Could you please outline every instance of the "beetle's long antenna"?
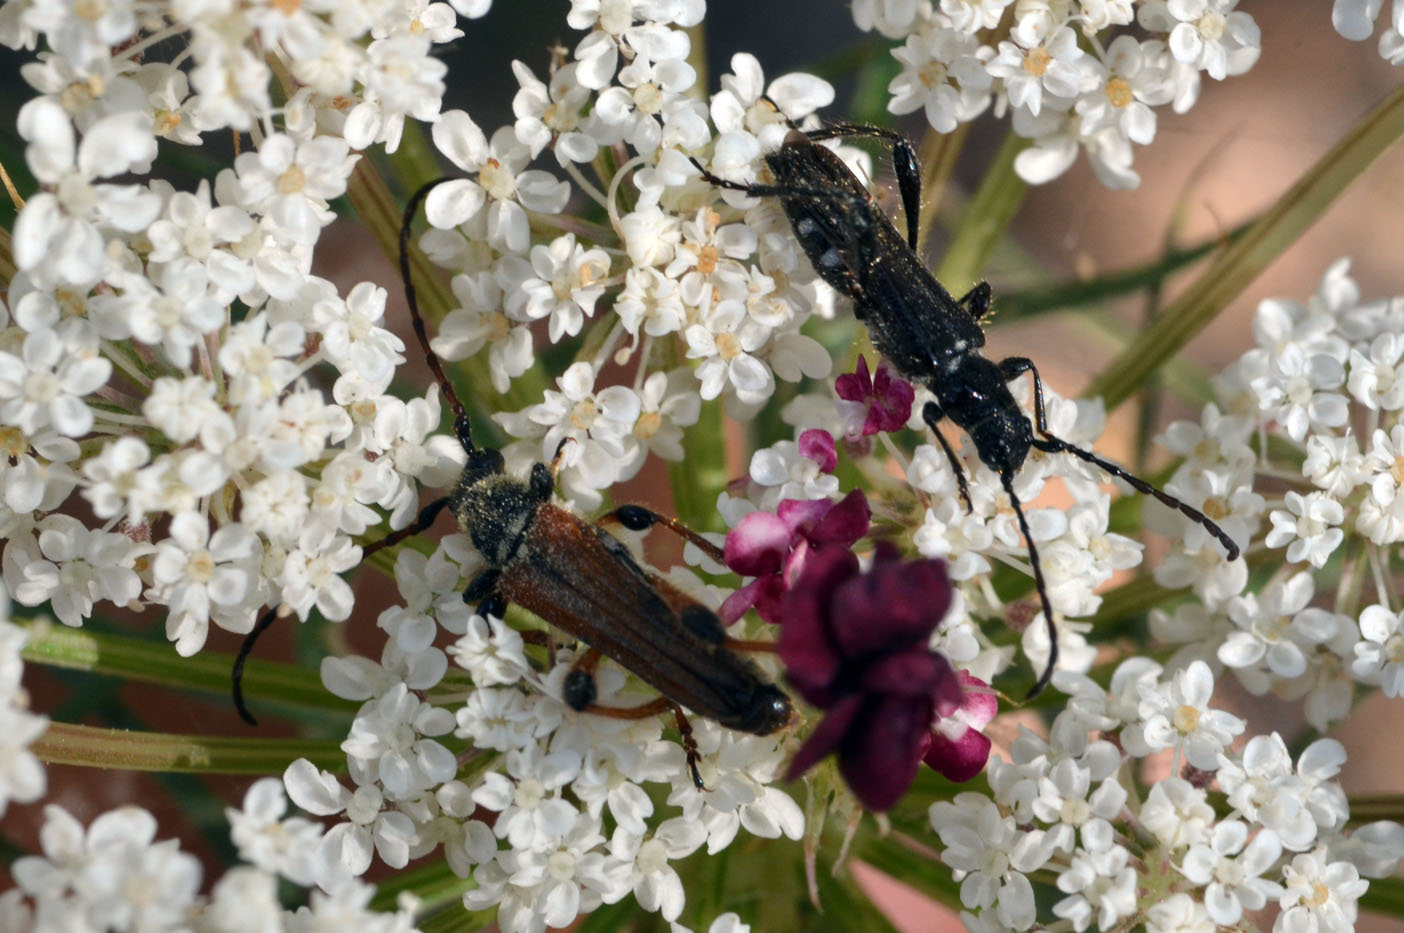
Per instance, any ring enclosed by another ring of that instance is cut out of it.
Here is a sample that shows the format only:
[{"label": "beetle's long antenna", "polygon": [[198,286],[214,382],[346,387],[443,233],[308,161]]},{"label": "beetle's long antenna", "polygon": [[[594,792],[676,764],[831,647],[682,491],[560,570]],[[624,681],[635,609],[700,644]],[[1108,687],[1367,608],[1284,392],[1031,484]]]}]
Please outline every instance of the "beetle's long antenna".
[{"label": "beetle's long antenna", "polygon": [[1011,472],[1002,472],[1000,476],[1002,485],[1008,496],[1015,512],[1020,529],[1025,539],[1034,576],[1036,589],[1041,603],[1049,638],[1049,655],[1044,669],[1026,696],[1029,700],[1042,692],[1050,682],[1059,656],[1058,635],[1037,549],[1020,502],[1013,488],[1013,477]]},{"label": "beetle's long antenna", "polygon": [[245,663],[259,637],[270,627],[277,617],[277,607],[273,606],[266,610],[259,618],[241,644],[232,668],[232,694],[234,705],[240,717],[250,726],[258,726],[257,720],[249,711],[245,703],[242,691],[242,679]]},{"label": "beetle's long antenna", "polygon": [[426,359],[428,365],[455,416],[455,429],[460,441],[468,452],[473,452],[470,423],[465,409],[444,372],[440,358],[431,348],[424,319],[419,309],[410,267],[409,250],[412,223],[420,205],[431,191],[440,184],[454,179],[450,175],[426,183],[412,194],[404,210],[399,238],[399,267],[414,330]]},{"label": "beetle's long antenna", "polygon": [[1111,462],[1089,451],[1054,436],[1049,435],[1043,438],[1034,437],[1033,445],[1044,452],[1066,452],[1095,465],[1117,478],[1126,482],[1140,493],[1152,496],[1163,504],[1179,511],[1208,531],[1224,547],[1229,561],[1236,560],[1240,553],[1239,547],[1222,528],[1202,512],[1170,494],[1155,487]]}]

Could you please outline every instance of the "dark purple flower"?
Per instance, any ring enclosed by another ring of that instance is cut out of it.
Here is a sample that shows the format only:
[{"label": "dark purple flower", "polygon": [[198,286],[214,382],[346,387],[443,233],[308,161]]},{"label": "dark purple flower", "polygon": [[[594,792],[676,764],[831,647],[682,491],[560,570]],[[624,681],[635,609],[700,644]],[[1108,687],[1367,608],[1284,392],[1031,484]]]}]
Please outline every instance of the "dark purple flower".
[{"label": "dark purple flower", "polygon": [[867,533],[871,512],[861,490],[854,490],[837,503],[826,500],[782,500],[775,513],[755,512],[746,515],[727,536],[724,546],[724,558],[728,567],[739,574],[756,578],[728,597],[719,610],[720,617],[729,625],[753,606],[764,620],[779,622],[780,602],[791,580],[797,577],[811,548],[820,545],[837,545],[846,550]]},{"label": "dark purple flower", "polygon": [[908,788],[924,758],[943,773],[964,774],[979,753],[968,734],[984,737],[964,723],[935,737],[932,730],[973,703],[984,713],[984,700],[972,700],[948,659],[926,647],[950,606],[952,593],[942,560],[902,561],[892,545],[880,541],[870,572],[861,574],[857,558],[846,547],[818,546],[811,549],[802,571],[781,600],[781,631],[776,649],[787,669],[787,680],[806,701],[826,711],[826,715],[795,756],[786,777],[794,779],[831,752],[838,754],[840,772],[863,806],[878,811],[890,808]]},{"label": "dark purple flower", "polygon": [[880,362],[874,375],[870,377],[865,358],[860,356],[854,373],[841,375],[836,379],[835,388],[839,398],[851,404],[845,413],[846,420],[850,426],[849,436],[867,436],[881,432],[891,432],[901,429],[909,419],[915,392],[908,382],[894,376],[886,362]]}]

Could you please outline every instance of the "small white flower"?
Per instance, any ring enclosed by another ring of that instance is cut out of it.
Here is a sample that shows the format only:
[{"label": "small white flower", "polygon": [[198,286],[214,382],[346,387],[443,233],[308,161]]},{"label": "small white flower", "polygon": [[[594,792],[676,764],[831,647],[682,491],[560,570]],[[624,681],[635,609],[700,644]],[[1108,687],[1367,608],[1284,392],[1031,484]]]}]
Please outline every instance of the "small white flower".
[{"label": "small white flower", "polygon": [[452,180],[435,188],[425,200],[425,214],[432,226],[443,230],[468,222],[486,206],[488,243],[495,248],[519,254],[526,253],[529,243],[528,210],[559,214],[570,194],[569,186],[541,170],[523,170],[531,156],[527,148],[518,142],[511,127],[501,127],[489,141],[464,111],[448,111],[434,124],[432,134],[436,146],[461,170],[475,177]]},{"label": "small white flower", "polygon": [[1204,905],[1185,893],[1175,893],[1169,897],[1158,901],[1146,911],[1146,933],[1213,933],[1218,929],[1210,918]]},{"label": "small white flower", "polygon": [[939,802],[931,806],[929,818],[943,845],[942,860],[961,878],[961,902],[970,909],[995,907],[1000,920],[1007,928],[1028,929],[1033,923],[1036,914],[1032,887],[1025,874],[1040,867],[1051,853],[1029,844],[1033,836],[1020,831],[1012,817],[1002,817],[992,801],[978,794],[961,793],[951,802]]},{"label": "small white flower", "polygon": [[1350,351],[1348,389],[1357,400],[1371,410],[1395,411],[1404,406],[1404,335],[1381,333],[1370,342],[1368,356],[1355,347]]},{"label": "small white flower", "polygon": [[35,435],[50,427],[67,437],[81,437],[92,429],[95,418],[84,397],[98,390],[108,381],[112,371],[112,362],[97,353],[97,336],[75,319],[68,319],[56,330],[41,330],[26,335],[18,356],[0,350],[0,421],[18,428],[29,435]]},{"label": "small white flower", "polygon": [[47,778],[44,766],[28,747],[48,729],[49,718],[29,713],[27,695],[20,687],[23,662],[19,654],[29,637],[28,631],[8,622],[8,599],[0,589],[0,737],[0,812],[2,816],[10,802],[29,803],[41,798],[46,791]]},{"label": "small white flower", "polygon": [[1269,374],[1252,380],[1252,390],[1257,394],[1264,417],[1281,423],[1286,434],[1294,441],[1302,442],[1308,431],[1343,427],[1348,420],[1349,408],[1345,397],[1335,392],[1345,381],[1345,371],[1340,361],[1325,353],[1309,353],[1301,344],[1291,343],[1271,359]]},{"label": "small white flower", "polygon": [[1170,850],[1183,851],[1193,845],[1205,843],[1216,820],[1215,812],[1207,799],[1207,792],[1178,777],[1167,777],[1151,787],[1140,815],[1143,823]]},{"label": "small white flower", "polygon": [[498,812],[493,828],[498,838],[505,839],[515,851],[551,845],[568,835],[577,822],[578,810],[561,796],[561,790],[579,774],[582,763],[579,756],[571,752],[543,753],[540,747],[533,745],[523,749],[509,752],[506,757],[506,774],[491,771],[484,776],[484,782],[473,793],[473,799],[479,805]]},{"label": "small white flower", "polygon": [[1338,526],[1344,521],[1345,511],[1340,502],[1321,491],[1311,492],[1306,496],[1290,491],[1285,494],[1284,503],[1286,509],[1275,510],[1268,516],[1273,525],[1264,542],[1268,548],[1287,546],[1286,560],[1291,563],[1306,562],[1319,569],[1324,566],[1344,538],[1344,533]]},{"label": "small white flower", "polygon": [[713,400],[729,387],[738,400],[745,404],[758,404],[768,399],[774,390],[774,377],[769,367],[754,355],[770,337],[770,329],[756,323],[750,319],[742,301],[729,300],[720,302],[707,312],[702,322],[688,327],[685,333],[688,344],[687,358],[702,360],[695,371],[701,383],[700,395],[703,400]]},{"label": "small white flower", "polygon": [[1258,26],[1248,14],[1234,10],[1238,0],[1166,0],[1158,3],[1147,3],[1141,14],[1141,23],[1152,30],[1170,27],[1169,46],[1177,60],[1203,70],[1216,80],[1246,72],[1258,60],[1260,37]]},{"label": "small white flower", "polygon": [[341,747],[364,780],[375,780],[383,787],[388,800],[411,800],[454,777],[458,769],[453,753],[432,737],[451,733],[454,724],[453,713],[421,701],[401,683],[394,686],[385,694],[366,703],[358,713]]},{"label": "small white flower", "polygon": [[1359,621],[1360,632],[1363,640],[1354,646],[1355,659],[1351,669],[1357,677],[1370,682],[1378,682],[1385,696],[1393,698],[1404,694],[1404,630],[1404,621],[1400,614],[1382,605],[1372,605],[1362,611]]},{"label": "small white flower", "polygon": [[1361,878],[1355,866],[1346,861],[1328,861],[1327,851],[1323,848],[1312,852],[1298,854],[1283,869],[1283,877],[1287,882],[1278,899],[1282,912],[1274,928],[1288,933],[1347,933],[1355,929],[1358,899],[1368,890],[1368,882]]},{"label": "small white flower", "polygon": [[508,312],[520,305],[520,312],[529,320],[549,319],[549,339],[554,343],[579,333],[585,317],[593,316],[596,302],[604,290],[603,280],[608,276],[610,263],[607,254],[599,248],[587,250],[576,242],[574,235],[569,233],[553,240],[549,246],[532,246],[530,257],[532,275],[507,294]]},{"label": "small white flower", "polygon": [[1107,849],[1093,852],[1079,850],[1073,856],[1067,868],[1057,878],[1057,889],[1071,895],[1053,906],[1054,915],[1070,920],[1076,930],[1083,930],[1088,926],[1095,912],[1098,930],[1114,929],[1118,920],[1133,915],[1136,909],[1136,870],[1129,865],[1129,852],[1124,846],[1114,845]]},{"label": "small white flower", "polygon": [[1284,889],[1276,882],[1259,876],[1272,867],[1281,853],[1281,842],[1271,830],[1262,829],[1249,841],[1249,825],[1237,820],[1226,820],[1215,826],[1209,843],[1193,845],[1178,868],[1188,879],[1198,885],[1207,885],[1204,902],[1212,919],[1222,926],[1237,924],[1244,912],[1262,909],[1269,897],[1279,897]]},{"label": "small white flower", "polygon": [[[257,574],[258,544],[256,537],[243,525],[235,523],[220,527],[211,534],[207,517],[194,512],[182,512],[172,520],[169,537],[158,543],[151,565],[152,576],[159,589],[159,597],[168,607],[167,634],[176,644],[177,653],[186,658],[196,653],[204,646],[212,611],[236,609],[244,604],[248,595],[257,592],[253,584]],[[252,614],[247,614],[246,622],[252,626]]]},{"label": "small white flower", "polygon": [[1169,683],[1143,689],[1139,712],[1145,723],[1145,737],[1150,749],[1175,748],[1193,766],[1202,770],[1214,770],[1218,765],[1218,756],[1246,726],[1242,719],[1208,705],[1213,692],[1213,676],[1207,664],[1196,660],[1174,676]]},{"label": "small white flower", "polygon": [[22,107],[17,118],[18,131],[28,143],[25,154],[31,172],[47,190],[30,195],[15,221],[12,240],[15,264],[38,282],[78,286],[85,289],[101,279],[104,265],[105,229],[131,233],[145,229],[161,210],[161,197],[139,185],[92,184],[94,179],[148,170],[157,150],[149,114],[130,111],[107,116],[87,128],[79,142],[68,114],[53,99],[35,98]]},{"label": "small white flower", "polygon": [[1312,787],[1298,778],[1285,743],[1277,733],[1252,737],[1241,752],[1241,766],[1235,758],[1224,757],[1216,777],[1236,814],[1275,832],[1286,848],[1297,851],[1309,849],[1316,840],[1317,826],[1306,800]]},{"label": "small white flower", "polygon": [[1028,48],[1021,48],[1017,42],[1000,41],[997,57],[985,65],[990,75],[1003,81],[1004,90],[1012,107],[1026,107],[1032,114],[1037,115],[1041,109],[1044,90],[1057,97],[1068,98],[1075,97],[1083,89],[1085,72],[1078,66],[1085,54],[1077,45],[1077,35],[1071,27],[1063,26],[1041,40],[1038,44]]},{"label": "small white flower", "polygon": [[226,808],[225,814],[229,821],[231,839],[237,848],[240,858],[265,871],[284,876],[298,884],[309,886],[316,881],[315,853],[322,836],[322,829],[317,823],[300,817],[283,818],[287,808],[287,800],[282,781],[276,778],[264,778],[251,785],[244,796],[241,809]]},{"label": "small white flower", "polygon": [[74,912],[70,922],[84,928],[155,929],[174,928],[187,922],[199,890],[201,871],[199,860],[179,850],[173,840],[155,841],[157,823],[150,813],[136,806],[121,807],[99,815],[86,830],[58,804],[45,806],[45,825],[40,835],[44,856],[21,856],[10,869],[18,887],[37,900],[68,902]]},{"label": "small white flower", "polygon": [[889,112],[900,115],[923,109],[930,125],[939,133],[951,133],[958,124],[972,120],[988,107],[992,99],[991,88],[992,78],[984,63],[993,50],[981,46],[975,35],[939,26],[924,35],[910,35],[902,47],[893,50],[892,54],[903,66],[902,72],[889,84],[888,90],[893,96],[888,106]]}]

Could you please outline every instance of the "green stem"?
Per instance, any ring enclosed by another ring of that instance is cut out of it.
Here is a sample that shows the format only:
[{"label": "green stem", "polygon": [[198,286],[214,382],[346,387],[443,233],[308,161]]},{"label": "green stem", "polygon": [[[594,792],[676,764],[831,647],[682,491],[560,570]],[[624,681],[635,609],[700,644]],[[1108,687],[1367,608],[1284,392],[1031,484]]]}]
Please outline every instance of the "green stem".
[{"label": "green stem", "polygon": [[335,740],[277,739],[262,735],[248,738],[217,737],[144,732],[100,728],[64,723],[52,723],[47,732],[30,747],[34,754],[47,764],[60,764],[109,769],[212,774],[281,774],[290,762],[300,757],[309,759],[317,767],[338,772],[346,770],[346,757]]},{"label": "green stem", "polygon": [[723,531],[716,506],[718,492],[725,487],[728,478],[726,459],[727,447],[725,421],[719,404],[703,404],[698,422],[683,433],[684,459],[668,464],[669,482],[673,493],[675,514],[685,524],[698,531]]},{"label": "green stem", "polygon": [[1251,220],[1228,232],[1189,246],[1170,249],[1148,263],[1106,273],[1087,281],[1074,280],[1012,292],[1004,292],[999,297],[999,314],[1002,322],[1067,308],[1081,307],[1148,289],[1160,288],[1172,276],[1191,264],[1219,249],[1236,243],[1253,224]]},{"label": "green stem", "polygon": [[1352,794],[1348,796],[1351,823],[1365,823],[1382,820],[1404,821],[1404,794]]},{"label": "green stem", "polygon": [[921,144],[920,158],[922,169],[922,201],[919,212],[917,247],[918,255],[924,256],[928,238],[934,226],[944,196],[948,190],[955,167],[969,133],[970,123],[960,123],[952,133],[942,134],[931,130],[926,133]]},{"label": "green stem", "polygon": [[[45,623],[28,624],[29,640],[21,653],[26,662],[117,677],[125,680],[155,684],[180,690],[227,696],[230,689],[233,656],[209,651],[187,658],[178,656],[170,644],[84,629],[72,629]],[[310,677],[303,667],[250,659],[244,667],[243,686],[246,696],[323,716],[346,717],[355,705],[328,693],[316,677]]]},{"label": "green stem", "polygon": [[1164,310],[1086,390],[1086,396],[1102,396],[1110,411],[1132,394],[1159,363],[1177,352],[1290,245],[1330,206],[1355,179],[1404,135],[1404,87],[1400,88],[1368,115],[1253,224],[1245,234],[1225,250],[1188,290]]},{"label": "green stem", "polygon": [[980,279],[980,275],[990,251],[1005,234],[1014,216],[1023,202],[1028,186],[1014,171],[1015,156],[1030,143],[1010,131],[989,166],[979,187],[967,205],[953,238],[935,269],[936,277],[957,295]]}]

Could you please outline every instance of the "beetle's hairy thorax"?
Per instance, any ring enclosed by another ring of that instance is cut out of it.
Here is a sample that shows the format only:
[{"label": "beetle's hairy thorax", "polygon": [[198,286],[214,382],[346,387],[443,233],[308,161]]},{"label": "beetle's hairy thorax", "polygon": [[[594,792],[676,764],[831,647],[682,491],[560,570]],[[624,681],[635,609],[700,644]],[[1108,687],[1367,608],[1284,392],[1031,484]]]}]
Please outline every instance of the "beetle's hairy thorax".
[{"label": "beetle's hairy thorax", "polygon": [[491,567],[503,568],[526,553],[527,533],[542,503],[526,482],[503,473],[483,475],[464,470],[451,497],[451,508],[461,528]]}]

